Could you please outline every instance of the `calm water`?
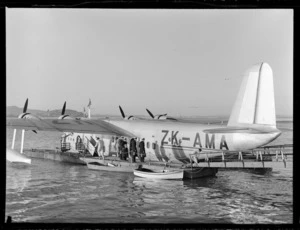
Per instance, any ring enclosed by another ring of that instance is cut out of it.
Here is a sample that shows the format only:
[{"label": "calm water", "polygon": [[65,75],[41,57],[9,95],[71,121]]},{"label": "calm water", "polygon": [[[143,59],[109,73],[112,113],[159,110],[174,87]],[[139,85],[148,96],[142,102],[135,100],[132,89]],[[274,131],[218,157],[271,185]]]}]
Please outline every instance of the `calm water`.
[{"label": "calm water", "polygon": [[[265,223],[292,223],[293,213],[292,187],[293,183],[292,168],[280,169],[274,168],[272,172],[263,174],[240,171],[218,171],[217,176],[203,179],[179,181],[157,181],[134,177],[132,173],[124,173],[92,171],[83,166],[69,164],[40,159],[33,159],[31,166],[23,166],[7,163],[6,204],[6,215],[10,215],[17,222],[57,222],[130,223],[135,222],[150,223],[154,222],[165,223]],[[44,132],[26,132],[24,148],[51,148],[59,146],[60,133]],[[283,128],[283,134],[273,144],[293,143],[292,130],[292,123],[278,123],[278,127]],[[12,130],[7,131],[7,146],[10,147],[12,138]],[[16,148],[19,148],[21,132],[17,132]]]}]

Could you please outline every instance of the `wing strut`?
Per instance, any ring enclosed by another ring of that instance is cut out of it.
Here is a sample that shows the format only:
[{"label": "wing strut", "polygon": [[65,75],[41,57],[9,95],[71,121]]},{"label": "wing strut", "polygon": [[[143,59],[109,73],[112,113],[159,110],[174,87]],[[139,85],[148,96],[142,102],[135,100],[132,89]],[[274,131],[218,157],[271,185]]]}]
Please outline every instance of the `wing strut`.
[{"label": "wing strut", "polygon": [[21,146],[20,153],[23,154],[23,150],[24,138],[25,131],[26,130],[22,129],[21,143]]},{"label": "wing strut", "polygon": [[16,134],[16,130],[15,128],[13,134],[12,147],[10,148],[14,149],[15,140]]}]

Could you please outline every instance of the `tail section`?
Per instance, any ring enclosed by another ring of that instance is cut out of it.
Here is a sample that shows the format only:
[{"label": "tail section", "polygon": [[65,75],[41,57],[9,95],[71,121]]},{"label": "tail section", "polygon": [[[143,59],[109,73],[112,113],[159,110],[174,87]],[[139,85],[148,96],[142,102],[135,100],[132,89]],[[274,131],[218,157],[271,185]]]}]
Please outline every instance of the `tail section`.
[{"label": "tail section", "polygon": [[229,119],[228,126],[248,126],[251,124],[262,125],[276,128],[275,102],[274,97],[273,74],[271,67],[266,63],[261,63],[256,65],[255,65],[246,71],[244,75],[243,81]]}]

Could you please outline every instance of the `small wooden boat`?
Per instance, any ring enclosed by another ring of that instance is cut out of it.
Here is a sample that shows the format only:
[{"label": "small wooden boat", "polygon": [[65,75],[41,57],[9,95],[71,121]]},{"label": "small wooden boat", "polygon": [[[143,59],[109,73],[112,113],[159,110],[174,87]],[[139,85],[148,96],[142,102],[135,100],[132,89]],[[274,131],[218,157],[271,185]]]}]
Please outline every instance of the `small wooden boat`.
[{"label": "small wooden boat", "polygon": [[146,178],[157,179],[183,179],[183,170],[171,170],[167,169],[161,170],[153,170],[145,168],[134,169],[134,175],[137,176]]}]

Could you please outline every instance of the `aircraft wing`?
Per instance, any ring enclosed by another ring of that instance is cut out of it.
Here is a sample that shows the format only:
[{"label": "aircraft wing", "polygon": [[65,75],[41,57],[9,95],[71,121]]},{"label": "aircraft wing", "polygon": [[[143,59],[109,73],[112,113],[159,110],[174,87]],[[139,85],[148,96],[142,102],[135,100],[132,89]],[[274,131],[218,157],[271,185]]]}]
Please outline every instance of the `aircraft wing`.
[{"label": "aircraft wing", "polygon": [[68,132],[89,133],[111,135],[120,136],[135,137],[135,135],[129,132],[114,125],[99,119],[80,120],[74,119],[75,120],[69,119],[62,119],[64,120],[56,119],[27,119],[11,118],[6,119],[6,124],[8,128],[17,129],[32,130],[49,131]]}]

